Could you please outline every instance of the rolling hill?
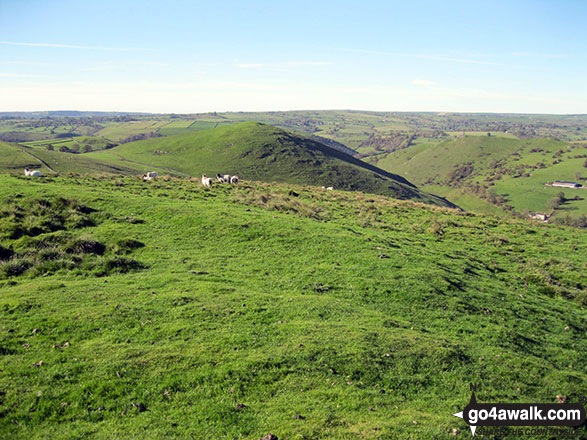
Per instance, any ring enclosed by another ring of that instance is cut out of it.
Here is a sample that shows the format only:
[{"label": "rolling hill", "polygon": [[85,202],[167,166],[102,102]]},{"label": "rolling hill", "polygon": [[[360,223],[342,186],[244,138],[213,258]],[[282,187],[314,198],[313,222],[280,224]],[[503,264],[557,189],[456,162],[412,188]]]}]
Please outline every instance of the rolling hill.
[{"label": "rolling hill", "polygon": [[[575,229],[485,216],[356,192],[323,191],[316,187],[256,182],[207,188],[189,179],[160,179],[149,182],[126,176],[59,176],[36,180],[0,174],[0,324],[0,438],[104,439],[195,438],[258,440],[270,432],[280,439],[445,439],[470,435],[465,422],[452,416],[469,402],[469,383],[480,383],[478,398],[484,402],[555,402],[558,393],[577,403],[587,380],[585,363],[587,235]],[[576,431],[577,437],[585,437],[585,425]]]},{"label": "rolling hill", "polygon": [[[564,142],[551,138],[518,139],[484,136],[464,136],[439,143],[423,143],[382,156],[375,164],[385,169],[393,169],[426,190],[445,196],[466,209],[496,213],[495,208],[505,207],[521,213],[526,210],[546,212],[550,210],[551,200],[562,190],[544,185],[557,180],[577,181],[584,184],[587,176],[585,165],[587,158],[587,142]],[[587,214],[587,203],[583,190],[565,190],[567,201],[555,213],[554,218],[568,215],[576,216]]]},{"label": "rolling hill", "polygon": [[272,126],[254,122],[236,123],[187,134],[157,138],[125,144],[109,150],[89,154],[88,157],[115,160],[162,167],[195,176],[203,174],[214,176],[218,173],[238,174],[242,179],[303,184],[319,186],[332,186],[338,189],[360,191],[391,196],[400,199],[410,199],[445,206],[455,206],[445,200],[421,191],[403,177],[386,171],[308,138],[297,135]]}]

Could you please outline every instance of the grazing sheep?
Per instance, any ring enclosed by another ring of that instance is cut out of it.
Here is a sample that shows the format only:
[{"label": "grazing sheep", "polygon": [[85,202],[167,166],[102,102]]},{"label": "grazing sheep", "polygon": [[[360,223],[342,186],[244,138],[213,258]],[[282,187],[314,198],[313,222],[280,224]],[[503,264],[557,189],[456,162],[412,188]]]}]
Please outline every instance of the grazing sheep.
[{"label": "grazing sheep", "polygon": [[158,172],[150,171],[152,172],[148,172],[142,176],[143,180],[151,180],[157,177],[158,177]]},{"label": "grazing sheep", "polygon": [[233,175],[235,176],[231,176],[229,182],[233,184],[237,184],[239,179],[237,175]]},{"label": "grazing sheep", "polygon": [[208,178],[204,173],[201,180],[203,185],[206,186],[210,187],[211,186],[213,182],[212,178]]},{"label": "grazing sheep", "polygon": [[325,189],[329,190],[333,190],[335,188],[331,187],[328,187]]},{"label": "grazing sheep", "polygon": [[25,168],[24,173],[25,171],[25,176],[40,177],[42,176],[42,173],[40,171],[36,170],[30,170],[27,168]]}]

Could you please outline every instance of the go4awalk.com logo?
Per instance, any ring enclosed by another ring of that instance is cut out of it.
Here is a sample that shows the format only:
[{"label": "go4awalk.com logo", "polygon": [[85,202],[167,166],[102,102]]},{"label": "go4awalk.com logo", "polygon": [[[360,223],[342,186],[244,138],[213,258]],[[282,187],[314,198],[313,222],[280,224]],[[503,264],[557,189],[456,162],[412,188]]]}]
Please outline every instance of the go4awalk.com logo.
[{"label": "go4awalk.com logo", "polygon": [[525,426],[534,427],[538,426],[547,427],[577,427],[585,423],[586,415],[584,407],[579,403],[548,404],[542,403],[478,403],[475,396],[476,387],[471,385],[472,396],[469,402],[463,411],[453,414],[456,417],[462,418],[469,426],[474,437],[478,426],[494,426],[498,427]]}]

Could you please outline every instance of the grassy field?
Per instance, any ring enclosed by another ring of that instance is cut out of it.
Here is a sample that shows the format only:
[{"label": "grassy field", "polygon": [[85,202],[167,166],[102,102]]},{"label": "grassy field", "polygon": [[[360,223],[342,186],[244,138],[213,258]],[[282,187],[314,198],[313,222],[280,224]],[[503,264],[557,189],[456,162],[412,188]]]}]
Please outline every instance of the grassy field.
[{"label": "grassy field", "polygon": [[[587,172],[584,166],[587,156],[587,146],[582,143],[569,143],[554,139],[541,138],[521,140],[496,137],[467,136],[438,143],[423,143],[379,157],[374,163],[381,168],[394,171],[419,185],[424,185],[426,190],[443,196],[466,209],[490,213],[496,213],[495,206],[491,206],[469,190],[474,186],[486,186],[496,195],[504,197],[506,203],[519,212],[528,211],[549,212],[552,199],[562,190],[544,185],[557,180],[577,181],[584,184]],[[569,215],[576,217],[587,213],[587,204],[582,190],[565,190],[565,197],[572,199],[578,196],[580,200],[569,200],[556,212],[554,218]]]},{"label": "grassy field", "polygon": [[44,140],[20,143],[21,145],[33,148],[46,150],[51,146],[54,151],[59,151],[60,148],[65,147],[74,152],[87,152],[105,149],[109,148],[117,144],[115,144],[101,137],[91,136],[76,136],[76,137],[53,139],[48,139]]},{"label": "grassy field", "polygon": [[96,133],[96,135],[107,139],[116,142],[123,140],[131,136],[146,133],[156,132],[159,128],[164,126],[169,123],[168,120],[153,120],[150,119],[142,121],[136,121],[121,123],[109,123],[102,129]]},{"label": "grassy field", "polygon": [[[587,241],[585,233],[575,229],[487,217],[359,193],[315,189],[310,187],[248,182],[206,189],[188,179],[161,179],[146,183],[132,177],[31,179],[1,175],[0,245],[32,264],[22,275],[9,275],[8,262],[0,263],[0,415],[0,435],[4,438],[185,438],[258,439],[270,432],[282,439],[451,439],[454,428],[469,436],[466,424],[450,415],[468,403],[470,381],[482,384],[477,396],[481,401],[554,402],[560,393],[575,403],[585,386]],[[56,254],[78,265],[69,269],[48,265]],[[127,267],[114,256],[123,256],[138,263]],[[39,243],[57,243],[52,254]],[[126,240],[142,243],[127,251]],[[72,221],[85,211],[89,221]],[[80,247],[80,242],[104,246]]]},{"label": "grassy field", "polygon": [[[584,154],[587,129],[587,118],[583,115],[549,115],[374,112],[340,110],[336,111],[310,111],[167,115],[100,115],[84,114],[77,117],[53,117],[40,114],[30,118],[0,120],[0,138],[16,142],[31,141],[25,145],[41,149],[50,144],[56,147],[65,146],[84,151],[101,149],[132,136],[152,134],[166,136],[197,132],[252,120],[276,125],[304,136],[315,136],[318,142],[334,141],[353,148],[359,158],[390,173],[401,176],[419,185],[425,184],[446,197],[456,197],[453,201],[468,209],[494,213],[502,209],[479,198],[478,194],[466,190],[481,185],[495,197],[504,198],[507,211],[548,211],[556,194],[543,186],[548,181],[564,179],[583,182],[582,163],[575,156]],[[554,214],[555,218],[587,214],[587,205],[582,200],[569,200]],[[154,166],[150,157],[135,157],[125,161],[124,166],[144,170]],[[466,164],[473,164],[475,170],[466,178],[453,182],[448,177]],[[202,171],[195,164],[196,158],[181,157],[189,162],[180,164],[183,172]],[[154,161],[172,173],[176,168],[170,157],[159,157]],[[260,179],[265,169],[247,170],[250,178]],[[120,156],[113,154],[102,159],[112,164],[120,162]],[[565,154],[560,157],[553,157],[561,148]],[[70,133],[86,135],[73,138],[67,137]],[[571,199],[575,197],[579,193],[564,193]],[[331,186],[324,178],[320,185]]]},{"label": "grassy field", "polygon": [[217,128],[182,135],[151,139],[122,145],[102,152],[94,153],[92,157],[122,158],[140,163],[176,170],[194,176],[205,174],[214,178],[217,173],[237,175],[245,179],[306,184],[390,195],[402,199],[413,199],[446,206],[450,203],[418,190],[403,178],[377,168],[304,137],[298,136],[275,127],[253,122],[235,124],[226,124]]}]

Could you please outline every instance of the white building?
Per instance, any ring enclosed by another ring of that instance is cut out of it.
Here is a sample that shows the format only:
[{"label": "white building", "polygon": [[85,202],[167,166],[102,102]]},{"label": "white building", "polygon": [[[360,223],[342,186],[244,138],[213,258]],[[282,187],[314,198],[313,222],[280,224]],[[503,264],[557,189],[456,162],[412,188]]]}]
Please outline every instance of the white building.
[{"label": "white building", "polygon": [[557,187],[574,188],[578,188],[582,186],[579,183],[566,181],[554,181],[552,185],[552,186]]}]

